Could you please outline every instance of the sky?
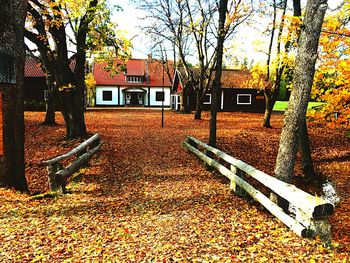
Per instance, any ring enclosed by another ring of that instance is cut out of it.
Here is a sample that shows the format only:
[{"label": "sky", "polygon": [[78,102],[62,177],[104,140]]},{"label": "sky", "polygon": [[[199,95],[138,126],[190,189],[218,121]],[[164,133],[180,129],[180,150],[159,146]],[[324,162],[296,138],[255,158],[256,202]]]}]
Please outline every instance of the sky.
[{"label": "sky", "polygon": [[[136,9],[132,3],[129,3],[129,0],[109,0],[110,4],[117,4],[122,7],[122,11],[114,12],[113,21],[117,23],[119,27],[119,29],[125,31],[126,37],[133,38],[132,42],[134,47],[132,54],[133,58],[146,58],[149,53],[151,52],[149,48],[150,44],[150,40],[141,31],[141,26],[147,22],[140,19],[144,14],[139,10]],[[250,60],[254,60],[256,62],[266,60],[266,55],[257,49],[257,43],[261,37],[260,32],[249,27],[241,27],[240,32],[230,46],[234,46],[230,49],[233,54],[237,54],[241,58],[246,57]],[[330,8],[335,8],[343,0],[329,0],[328,4]],[[261,21],[260,27],[264,24],[268,23],[264,21]],[[305,5],[306,1],[301,1]],[[260,45],[265,46],[261,42]]]}]

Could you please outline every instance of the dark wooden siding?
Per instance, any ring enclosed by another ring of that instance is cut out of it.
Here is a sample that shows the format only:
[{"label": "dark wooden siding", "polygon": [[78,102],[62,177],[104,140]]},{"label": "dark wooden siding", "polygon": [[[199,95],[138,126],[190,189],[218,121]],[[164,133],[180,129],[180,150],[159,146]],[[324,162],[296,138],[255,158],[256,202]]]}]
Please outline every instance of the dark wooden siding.
[{"label": "dark wooden siding", "polygon": [[47,89],[46,81],[44,77],[34,77],[28,78],[28,77],[24,79],[24,99],[25,101],[29,101],[44,102],[44,90]]},{"label": "dark wooden siding", "polygon": [[[224,88],[220,94],[218,101],[218,111],[223,111],[223,112],[227,111],[258,112],[264,112],[265,108],[265,102],[264,95],[263,91],[261,91],[254,89],[228,89]],[[243,105],[237,104],[237,94],[251,94],[251,105]],[[196,95],[194,91],[191,91],[189,100],[190,108],[193,112],[196,108]],[[210,111],[210,104],[203,104],[203,111]],[[224,97],[223,102],[223,109],[221,109],[222,99],[221,100],[222,93]]]},{"label": "dark wooden siding", "polygon": [[[254,89],[223,89],[223,97],[224,95],[223,104],[223,109],[220,110],[223,111],[232,111],[253,112],[264,112],[265,108],[265,101],[263,91],[259,91]],[[251,104],[247,105],[238,104],[238,103],[237,99],[239,94],[245,95],[243,94],[247,94],[251,95]]]}]

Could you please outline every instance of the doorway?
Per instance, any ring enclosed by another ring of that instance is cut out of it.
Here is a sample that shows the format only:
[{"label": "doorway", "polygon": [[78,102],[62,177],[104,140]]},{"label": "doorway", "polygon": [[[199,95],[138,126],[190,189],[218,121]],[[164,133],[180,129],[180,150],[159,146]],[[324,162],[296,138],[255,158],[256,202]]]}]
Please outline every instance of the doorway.
[{"label": "doorway", "polygon": [[125,104],[129,106],[143,106],[144,104],[144,93],[142,92],[127,92],[126,95],[126,99]]}]

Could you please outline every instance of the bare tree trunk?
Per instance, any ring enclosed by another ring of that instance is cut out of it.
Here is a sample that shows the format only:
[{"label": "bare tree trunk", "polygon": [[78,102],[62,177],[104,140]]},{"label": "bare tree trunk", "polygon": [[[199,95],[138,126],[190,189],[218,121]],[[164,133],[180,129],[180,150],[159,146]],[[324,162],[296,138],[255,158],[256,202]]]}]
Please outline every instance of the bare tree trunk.
[{"label": "bare tree trunk", "polygon": [[216,148],[217,128],[217,118],[218,100],[220,92],[221,86],[222,65],[223,61],[222,62],[223,52],[223,47],[225,39],[225,24],[227,8],[228,0],[220,0],[219,9],[219,23],[217,43],[216,52],[216,59],[215,76],[212,84],[211,97],[210,121],[209,145]]},{"label": "bare tree trunk", "polygon": [[196,111],[195,109],[194,119],[199,120],[197,119],[201,119],[201,116],[203,108],[203,104],[202,93],[201,91],[197,91],[196,94]]},{"label": "bare tree trunk", "polygon": [[[274,8],[273,16],[273,20],[272,24],[270,40],[268,52],[267,63],[267,70],[266,81],[268,82],[270,79],[271,70],[270,69],[270,65],[271,59],[272,49],[275,33],[276,24],[277,12],[276,0],[274,0],[273,3],[273,10]],[[271,128],[271,126],[270,121],[273,107],[272,102],[272,94],[271,96],[272,90],[267,87],[266,86],[264,90],[265,100],[265,110],[263,122],[263,127],[270,128]]]},{"label": "bare tree trunk", "polygon": [[49,91],[49,93],[46,102],[46,110],[45,119],[43,123],[45,125],[56,125],[55,117],[56,99],[57,93],[56,88],[54,82],[55,80],[53,76],[49,75],[47,76],[46,77],[46,81]]},{"label": "bare tree trunk", "polygon": [[[263,127],[270,128],[271,128],[271,126],[270,121],[274,105],[277,99],[277,97],[280,86],[281,79],[284,67],[280,65],[280,58],[279,58],[281,51],[280,52],[281,47],[282,35],[285,24],[285,17],[287,6],[287,0],[283,0],[283,7],[282,5],[283,10],[281,18],[281,22],[279,26],[278,32],[277,45],[277,53],[278,61],[277,65],[275,81],[270,91],[265,89],[264,95],[265,93],[265,102],[266,102],[264,119],[263,120]],[[274,0],[274,21],[273,25],[274,27],[276,23],[275,18],[276,20],[276,14],[277,10],[276,6],[276,2]],[[272,47],[273,35],[270,40],[270,48]],[[271,50],[269,50],[269,54],[271,54]],[[271,58],[268,58],[268,63],[270,62],[269,59]],[[269,66],[268,69],[270,69]]]},{"label": "bare tree trunk", "polygon": [[181,104],[180,102],[181,108],[180,112],[187,114],[191,112],[190,106],[188,102],[189,98],[190,83],[191,82],[187,81],[185,87],[184,86],[181,95]]},{"label": "bare tree trunk", "polygon": [[273,109],[274,105],[272,97],[272,91],[268,89],[266,89],[264,90],[265,100],[265,109],[263,123],[263,127],[267,128],[271,128],[271,124],[270,122]]},{"label": "bare tree trunk", "polygon": [[327,7],[327,0],[309,0],[306,7],[304,25],[300,36],[293,81],[293,87],[287,110],[281,135],[275,170],[276,177],[287,182],[291,180],[295,163],[301,131],[302,130],[307,108],[314,76],[318,45],[320,33],[324,17]]},{"label": "bare tree trunk", "polygon": [[299,141],[301,153],[301,162],[303,171],[308,180],[309,179],[315,178],[316,174],[314,168],[313,162],[311,154],[311,150],[308,132],[307,129],[307,125],[305,117],[302,121],[302,125],[301,128]]},{"label": "bare tree trunk", "polygon": [[23,82],[25,53],[24,38],[24,28],[26,13],[27,1],[23,0],[2,0],[0,11],[0,62],[1,66],[0,73],[0,83],[1,103],[2,125],[3,143],[3,153],[0,154],[0,186],[6,186],[13,187],[18,190],[28,192],[28,187],[25,176],[24,161],[24,123]]}]

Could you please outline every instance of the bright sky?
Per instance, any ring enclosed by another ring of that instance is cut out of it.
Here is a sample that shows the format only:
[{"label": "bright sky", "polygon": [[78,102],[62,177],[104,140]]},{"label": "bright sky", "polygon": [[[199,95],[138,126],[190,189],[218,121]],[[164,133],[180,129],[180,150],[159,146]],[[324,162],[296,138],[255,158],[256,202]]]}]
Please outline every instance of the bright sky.
[{"label": "bright sky", "polygon": [[[129,38],[133,38],[132,42],[134,47],[133,54],[133,58],[146,58],[150,51],[149,47],[150,45],[149,41],[145,35],[141,31],[141,25],[146,22],[139,19],[142,15],[141,11],[136,9],[132,3],[129,3],[129,0],[109,0],[110,4],[117,4],[122,7],[123,11],[116,12],[113,18],[119,25],[119,29],[124,30]],[[240,57],[249,57],[249,59],[254,59],[254,61],[265,61],[267,56],[257,50],[256,45],[261,37],[260,33],[256,30],[247,27],[243,27],[235,39],[233,46],[232,52]],[[335,8],[343,0],[329,0],[328,4],[330,8]],[[305,3],[307,1],[301,1]]]}]

